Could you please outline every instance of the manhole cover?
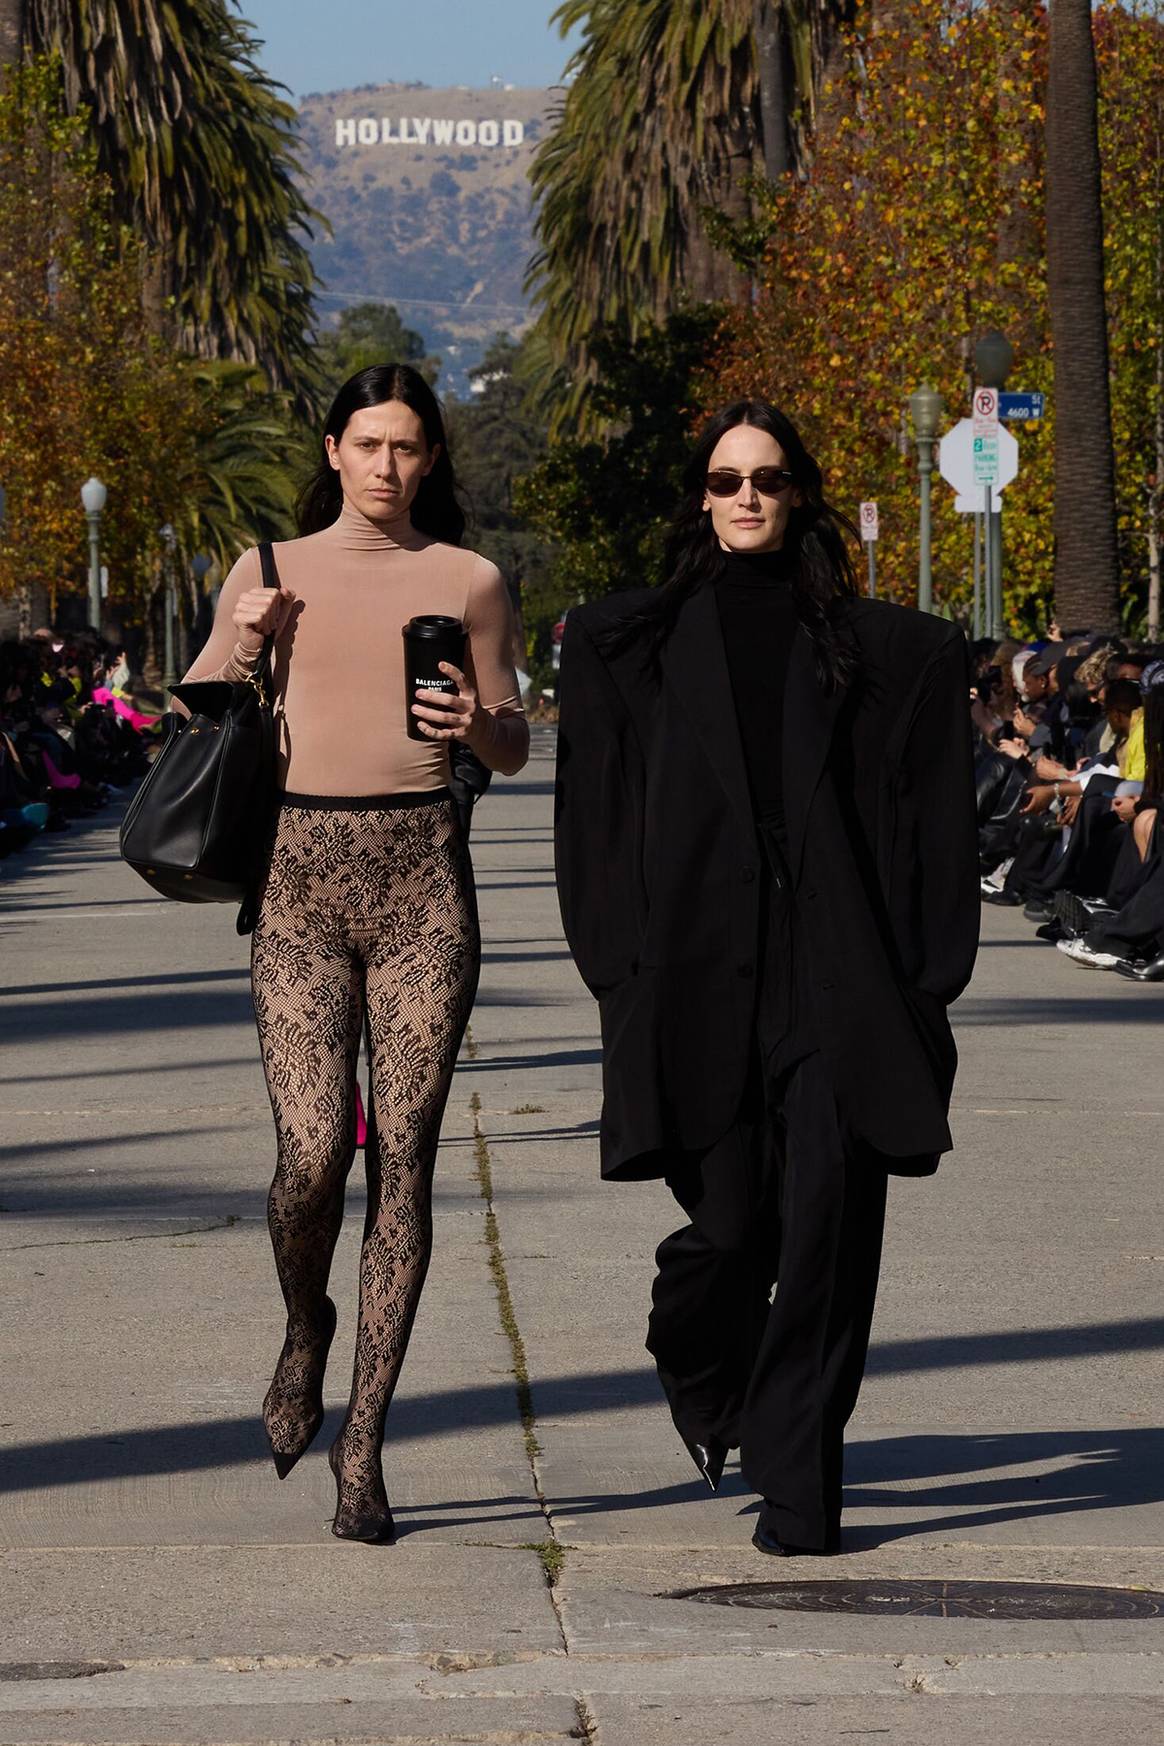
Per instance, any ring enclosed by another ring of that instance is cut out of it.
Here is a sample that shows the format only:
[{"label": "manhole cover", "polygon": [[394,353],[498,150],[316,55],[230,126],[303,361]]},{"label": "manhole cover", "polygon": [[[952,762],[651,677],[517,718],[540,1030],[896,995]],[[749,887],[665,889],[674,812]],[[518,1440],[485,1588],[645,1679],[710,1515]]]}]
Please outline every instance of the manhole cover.
[{"label": "manhole cover", "polygon": [[912,1580],[820,1580],[797,1582],[744,1583],[686,1590],[663,1597],[745,1608],[930,1617],[965,1617],[1022,1620],[1086,1620],[1151,1618],[1164,1615],[1164,1593],[1111,1587],[1040,1584],[1031,1582]]}]

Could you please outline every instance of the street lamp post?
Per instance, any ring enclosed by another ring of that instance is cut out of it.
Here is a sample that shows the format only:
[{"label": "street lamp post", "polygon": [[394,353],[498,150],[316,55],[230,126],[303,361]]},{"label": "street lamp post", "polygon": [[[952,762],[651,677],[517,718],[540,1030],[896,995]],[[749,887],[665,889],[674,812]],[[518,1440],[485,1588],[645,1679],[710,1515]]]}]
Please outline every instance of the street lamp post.
[{"label": "street lamp post", "polygon": [[987,331],[976,344],[974,350],[975,365],[978,385],[1002,390],[1014,362],[1014,351],[1010,343],[999,330],[993,329]]},{"label": "street lamp post", "polygon": [[[987,634],[995,640],[1001,640],[1005,633],[1003,618],[1002,557],[1002,523],[1001,510],[991,510],[986,520],[985,537],[988,551],[986,612]],[[976,344],[974,350],[975,367],[979,385],[1002,390],[1014,362],[1013,346],[999,330],[988,330]],[[984,503],[992,502],[992,489],[984,494]]]},{"label": "street lamp post", "polygon": [[[213,566],[213,558],[202,552],[197,552],[191,560],[191,571],[194,579],[193,632],[196,641],[201,636],[205,639],[206,629],[204,617],[206,602],[204,592],[205,579]],[[188,646],[183,653],[184,666],[188,663],[189,651]]]},{"label": "street lamp post", "polygon": [[918,457],[920,488],[920,512],[918,608],[926,613],[932,610],[931,506],[931,477],[933,470],[933,447],[937,438],[942,409],[941,394],[924,384],[909,397]]},{"label": "street lamp post", "polygon": [[167,523],[159,530],[165,552],[164,635],[164,659],[163,690],[168,704],[171,690],[177,679],[175,667],[175,606],[173,562],[176,534],[171,524]]},{"label": "street lamp post", "polygon": [[102,617],[100,548],[100,519],[107,501],[107,487],[95,476],[91,476],[82,487],[80,494],[88,525],[89,553],[89,623],[93,629],[99,631]]}]

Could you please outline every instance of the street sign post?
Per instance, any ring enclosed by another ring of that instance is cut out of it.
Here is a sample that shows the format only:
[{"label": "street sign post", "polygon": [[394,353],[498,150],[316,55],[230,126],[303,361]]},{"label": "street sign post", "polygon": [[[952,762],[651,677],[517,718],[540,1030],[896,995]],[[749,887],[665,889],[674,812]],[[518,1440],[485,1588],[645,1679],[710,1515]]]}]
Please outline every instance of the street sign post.
[{"label": "street sign post", "polygon": [[1017,476],[1019,465],[1018,442],[1011,432],[998,424],[998,391],[982,388],[974,390],[972,417],[962,419],[945,434],[939,446],[939,471],[957,493],[955,506],[958,512],[984,516],[986,568],[984,595],[986,629],[989,634],[1001,636],[1001,526],[1002,492]]},{"label": "street sign post", "polygon": [[975,487],[982,491],[986,531],[986,598],[989,635],[1001,638],[1001,562],[1000,515],[996,516],[992,509],[993,487],[1001,481],[1000,448],[999,395],[997,388],[976,387],[972,399],[972,462]]},{"label": "street sign post", "polygon": [[991,388],[976,388],[973,399],[972,436],[972,459],[974,483],[978,487],[995,485],[1000,476],[999,443],[998,390]]},{"label": "street sign post", "polygon": [[989,636],[995,636],[995,595],[1003,592],[995,572],[995,516],[993,512],[993,489],[1000,479],[1000,457],[998,453],[998,388],[975,388],[972,403],[974,410],[970,419],[970,449],[976,489],[983,492],[983,523],[986,528],[986,620]]},{"label": "street sign post", "polygon": [[860,502],[859,511],[859,523],[862,540],[866,546],[868,561],[868,593],[870,598],[876,598],[876,562],[875,553],[876,543],[879,536],[879,519],[877,502],[873,500]]},{"label": "street sign post", "polygon": [[1041,421],[1045,414],[1045,395],[1042,391],[1022,392],[1003,392],[999,393],[998,415],[1001,420],[1009,422],[1024,423]]},{"label": "street sign post", "polygon": [[[940,475],[957,493],[956,509],[963,513],[979,513],[982,506],[981,482],[975,479],[972,419],[964,418],[945,433],[940,442],[938,458]],[[1001,493],[1017,476],[1019,468],[1019,452],[1017,440],[1008,429],[1002,428],[998,430],[998,476],[993,485],[993,509],[1001,509]]]}]

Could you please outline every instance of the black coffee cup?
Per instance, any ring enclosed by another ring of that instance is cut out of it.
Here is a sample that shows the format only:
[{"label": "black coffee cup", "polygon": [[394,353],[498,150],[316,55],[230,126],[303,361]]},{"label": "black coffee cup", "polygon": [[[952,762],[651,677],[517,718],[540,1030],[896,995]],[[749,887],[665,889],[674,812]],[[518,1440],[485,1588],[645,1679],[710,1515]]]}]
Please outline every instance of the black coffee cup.
[{"label": "black coffee cup", "polygon": [[408,736],[419,741],[427,738],[412,710],[418,688],[453,695],[457,695],[458,685],[452,677],[441,672],[439,663],[445,662],[464,670],[466,629],[459,619],[441,614],[413,617],[404,627],[407,727]]}]

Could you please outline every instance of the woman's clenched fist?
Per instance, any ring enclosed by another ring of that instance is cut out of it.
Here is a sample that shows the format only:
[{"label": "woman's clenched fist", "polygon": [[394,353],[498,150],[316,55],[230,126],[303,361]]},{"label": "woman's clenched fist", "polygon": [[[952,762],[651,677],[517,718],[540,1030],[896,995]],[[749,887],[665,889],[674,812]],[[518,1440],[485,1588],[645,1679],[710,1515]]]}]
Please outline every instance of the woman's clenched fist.
[{"label": "woman's clenched fist", "polygon": [[238,597],[232,616],[233,622],[239,634],[239,641],[246,650],[254,652],[260,649],[266,636],[277,634],[296,598],[291,590],[281,586],[277,590],[263,587],[247,590]]}]

